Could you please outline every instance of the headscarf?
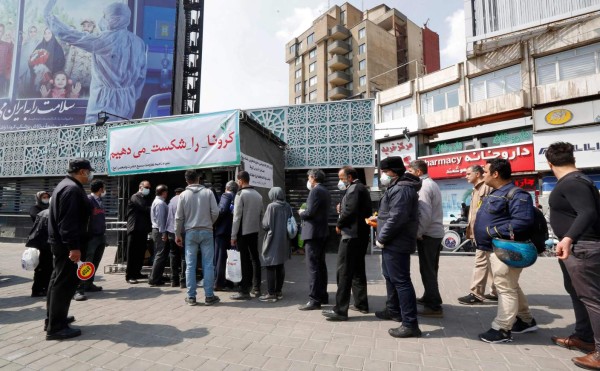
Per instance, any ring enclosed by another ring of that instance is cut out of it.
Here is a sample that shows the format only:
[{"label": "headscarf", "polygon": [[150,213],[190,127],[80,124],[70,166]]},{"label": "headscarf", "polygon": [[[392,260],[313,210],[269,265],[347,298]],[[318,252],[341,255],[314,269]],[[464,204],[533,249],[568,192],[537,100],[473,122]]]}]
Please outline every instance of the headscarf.
[{"label": "headscarf", "polygon": [[36,49],[42,49],[48,51],[48,59],[45,64],[52,73],[54,73],[64,69],[66,60],[65,59],[64,50],[58,42],[54,34],[52,34],[51,38],[48,42],[44,39],[37,45]]},{"label": "headscarf", "polygon": [[273,202],[285,202],[285,194],[282,188],[278,187],[274,187],[269,190],[268,196],[272,203]]}]

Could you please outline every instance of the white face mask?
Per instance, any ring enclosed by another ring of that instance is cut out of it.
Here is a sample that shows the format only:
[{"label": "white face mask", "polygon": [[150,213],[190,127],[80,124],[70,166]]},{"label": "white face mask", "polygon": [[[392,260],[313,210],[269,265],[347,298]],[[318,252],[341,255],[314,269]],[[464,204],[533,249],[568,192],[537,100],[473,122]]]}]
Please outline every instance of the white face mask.
[{"label": "white face mask", "polygon": [[382,184],[384,186],[388,186],[393,178],[384,173],[380,176],[381,185]]},{"label": "white face mask", "polygon": [[313,186],[309,180],[308,179],[306,186],[309,191],[313,189]]},{"label": "white face mask", "polygon": [[41,203],[44,204],[49,204],[49,199],[41,199]]},{"label": "white face mask", "polygon": [[150,189],[146,188],[142,188],[142,190],[141,191],[144,196],[146,196],[150,193]]},{"label": "white face mask", "polygon": [[89,171],[91,172],[88,172],[87,177],[88,183],[92,181],[94,177],[94,176],[93,172]]},{"label": "white face mask", "polygon": [[338,189],[341,191],[343,191],[347,189],[347,184],[341,180],[340,179],[337,185]]},{"label": "white face mask", "polygon": [[103,191],[100,195],[100,197],[105,197],[106,193],[106,191]]}]

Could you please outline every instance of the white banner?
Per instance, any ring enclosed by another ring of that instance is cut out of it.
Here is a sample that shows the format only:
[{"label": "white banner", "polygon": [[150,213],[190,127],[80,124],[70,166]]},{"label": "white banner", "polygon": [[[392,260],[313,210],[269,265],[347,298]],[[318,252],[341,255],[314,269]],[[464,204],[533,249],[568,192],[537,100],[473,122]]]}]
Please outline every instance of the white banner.
[{"label": "white banner", "polygon": [[408,166],[410,162],[417,159],[416,152],[416,136],[414,137],[410,137],[408,140],[404,137],[399,138],[394,140],[387,141],[383,141],[379,142],[379,150],[380,160],[393,156],[399,156],[403,158],[405,166]]},{"label": "white banner", "polygon": [[533,134],[535,153],[535,171],[542,171],[550,170],[545,155],[545,153],[549,145],[555,142],[560,141],[571,143],[575,148],[574,154],[577,168],[585,168],[598,167],[600,163],[598,159],[600,155],[600,126],[592,126],[573,129],[566,129],[558,131],[539,133]]},{"label": "white banner", "polygon": [[241,157],[242,159],[242,169],[248,172],[250,176],[250,185],[255,187],[272,188],[273,186],[273,166],[267,163],[246,155],[242,153]]},{"label": "white banner", "polygon": [[147,123],[135,125],[109,128],[108,133],[107,167],[109,176],[120,175],[159,172],[211,167],[240,165],[239,115],[237,110],[208,114],[198,114],[152,120]]}]

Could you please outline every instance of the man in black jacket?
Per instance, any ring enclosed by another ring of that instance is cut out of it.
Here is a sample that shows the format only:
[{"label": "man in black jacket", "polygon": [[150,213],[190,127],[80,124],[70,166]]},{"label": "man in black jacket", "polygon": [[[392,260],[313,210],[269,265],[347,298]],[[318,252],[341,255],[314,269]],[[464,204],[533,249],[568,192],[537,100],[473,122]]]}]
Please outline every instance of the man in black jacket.
[{"label": "man in black jacket", "polygon": [[329,210],[331,202],[330,194],[326,187],[322,184],[325,180],[325,173],[321,170],[313,169],[308,171],[308,176],[307,187],[310,191],[306,204],[306,209],[299,209],[299,218],[303,221],[301,237],[305,242],[306,259],[309,278],[309,300],[306,304],[299,307],[300,310],[313,310],[320,309],[322,304],[328,304],[327,281],[327,269],[325,258],[326,241],[328,236],[328,226]]},{"label": "man in black jacket", "polygon": [[142,181],[139,185],[139,191],[132,196],[128,204],[127,217],[127,254],[126,281],[131,284],[137,284],[139,279],[147,277],[141,274],[143,263],[144,255],[147,248],[147,237],[152,228],[150,216],[151,200],[149,196],[151,187],[150,182],[146,181]]},{"label": "man in black jacket", "polygon": [[90,208],[86,193],[82,185],[90,182],[93,177],[93,169],[87,159],[76,159],[69,162],[68,175],[57,186],[52,195],[52,201],[50,206],[48,231],[51,248],[54,258],[54,268],[49,286],[47,299],[46,340],[63,340],[81,335],[81,330],[70,328],[67,324],[74,321],[74,317],[68,317],[68,311],[78,283],[77,272],[77,263],[81,258],[81,250],[85,248],[87,241],[87,230],[90,213]]},{"label": "man in black jacket", "polygon": [[[338,172],[338,188],[345,192],[341,202],[338,206],[339,217],[336,226],[336,231],[341,237],[338,251],[337,268],[337,279],[338,289],[336,295],[336,304],[334,308],[323,311],[323,315],[330,321],[344,321],[348,319],[348,308],[364,313],[368,313],[369,308],[368,304],[366,275],[364,258],[368,247],[369,235],[369,227],[364,220],[370,217],[372,211],[370,195],[368,190],[358,178],[358,172],[348,165]],[[351,290],[354,296],[354,306],[349,306]]]},{"label": "man in black jacket", "polygon": [[421,187],[421,179],[407,172],[402,157],[394,156],[383,159],[380,164],[381,176],[381,184],[388,187],[381,199],[377,219],[377,238],[376,243],[382,250],[382,262],[383,274],[386,281],[387,296],[386,311],[376,312],[376,316],[381,319],[390,319],[402,323],[401,327],[388,329],[390,336],[401,338],[422,336],[418,325],[416,296],[410,275],[410,255],[415,252],[419,216],[418,193]]}]

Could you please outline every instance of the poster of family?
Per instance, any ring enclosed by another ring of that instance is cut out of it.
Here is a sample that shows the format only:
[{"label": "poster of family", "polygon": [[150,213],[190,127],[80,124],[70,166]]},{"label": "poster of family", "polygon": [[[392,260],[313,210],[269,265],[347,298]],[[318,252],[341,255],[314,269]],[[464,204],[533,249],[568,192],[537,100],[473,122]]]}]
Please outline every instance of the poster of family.
[{"label": "poster of family", "polygon": [[175,42],[176,0],[0,0],[0,131],[8,131],[95,123],[99,112],[104,111],[129,119],[147,117],[166,116],[171,114],[172,71]]}]

